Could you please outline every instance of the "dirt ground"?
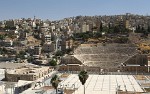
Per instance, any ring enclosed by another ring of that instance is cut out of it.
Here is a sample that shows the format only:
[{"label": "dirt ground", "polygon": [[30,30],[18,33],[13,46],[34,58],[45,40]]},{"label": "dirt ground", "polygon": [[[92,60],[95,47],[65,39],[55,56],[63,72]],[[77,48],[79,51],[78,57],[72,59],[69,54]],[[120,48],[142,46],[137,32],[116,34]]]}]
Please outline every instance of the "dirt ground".
[{"label": "dirt ground", "polygon": [[146,80],[146,79],[145,75],[134,75],[134,77],[138,80]]},{"label": "dirt ground", "polygon": [[62,78],[66,78],[71,74],[65,73],[61,75]]}]

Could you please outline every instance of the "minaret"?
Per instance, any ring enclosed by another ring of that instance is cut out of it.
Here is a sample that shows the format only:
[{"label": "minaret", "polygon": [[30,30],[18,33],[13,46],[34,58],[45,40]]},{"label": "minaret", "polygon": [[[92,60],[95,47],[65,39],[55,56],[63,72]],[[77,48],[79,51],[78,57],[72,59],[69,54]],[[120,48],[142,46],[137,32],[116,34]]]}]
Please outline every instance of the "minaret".
[{"label": "minaret", "polygon": [[33,26],[34,29],[36,26],[36,17],[34,16],[32,27]]},{"label": "minaret", "polygon": [[37,20],[36,19],[36,16],[35,15],[33,21]]}]

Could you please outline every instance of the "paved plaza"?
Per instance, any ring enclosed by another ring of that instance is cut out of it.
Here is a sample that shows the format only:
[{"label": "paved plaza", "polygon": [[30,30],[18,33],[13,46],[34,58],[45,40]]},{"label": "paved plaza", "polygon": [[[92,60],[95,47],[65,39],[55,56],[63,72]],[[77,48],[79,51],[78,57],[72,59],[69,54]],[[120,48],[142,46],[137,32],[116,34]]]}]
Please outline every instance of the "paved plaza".
[{"label": "paved plaza", "polygon": [[[86,82],[85,86],[86,92],[86,94],[116,94],[118,90],[122,91],[137,92],[144,92],[141,88],[140,86],[135,79],[134,76],[130,75],[89,75],[89,77]],[[66,80],[61,82],[59,86],[59,88],[62,88],[71,89],[75,90],[74,94],[83,94],[83,89],[84,91],[83,87],[80,82],[78,78],[78,75],[77,74],[73,74],[69,76]]]}]

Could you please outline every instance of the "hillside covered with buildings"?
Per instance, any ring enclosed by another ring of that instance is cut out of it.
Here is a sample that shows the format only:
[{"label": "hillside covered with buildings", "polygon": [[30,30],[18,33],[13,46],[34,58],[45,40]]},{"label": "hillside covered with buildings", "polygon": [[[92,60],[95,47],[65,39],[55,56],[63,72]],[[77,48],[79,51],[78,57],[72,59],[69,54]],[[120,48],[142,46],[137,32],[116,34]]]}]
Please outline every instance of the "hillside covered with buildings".
[{"label": "hillside covered with buildings", "polygon": [[[52,21],[48,20],[43,20],[35,17],[33,18],[27,18],[15,19],[0,21],[0,76],[0,86],[3,88],[7,88],[9,93],[10,87],[13,88],[13,92],[18,92],[15,94],[19,94],[32,87],[45,86],[49,85],[48,79],[55,74],[60,73],[66,72],[71,73],[77,73],[82,70],[86,69],[90,73],[101,75],[105,75],[114,74],[120,75],[121,73],[125,75],[134,74],[132,75],[142,74],[149,75],[150,70],[150,16],[139,15],[127,13],[120,15],[114,15],[92,16],[80,16],[65,18],[61,20]],[[91,79],[96,76],[91,76],[90,75]],[[28,82],[25,85],[24,80]],[[148,79],[149,76],[144,76]],[[19,83],[19,86],[16,85]]]}]

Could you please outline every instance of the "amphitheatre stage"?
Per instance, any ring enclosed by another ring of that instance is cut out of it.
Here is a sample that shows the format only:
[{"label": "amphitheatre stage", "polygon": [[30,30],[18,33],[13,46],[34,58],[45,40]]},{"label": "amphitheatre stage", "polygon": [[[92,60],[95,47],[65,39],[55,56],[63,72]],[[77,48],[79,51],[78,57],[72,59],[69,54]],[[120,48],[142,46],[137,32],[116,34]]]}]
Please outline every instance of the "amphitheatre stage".
[{"label": "amphitheatre stage", "polygon": [[[143,90],[132,75],[89,75],[89,77],[86,82],[85,87],[86,94],[127,94],[127,92],[134,93],[139,94],[145,91],[143,91]],[[84,90],[82,84],[81,86],[81,82],[80,82],[77,74],[71,74],[67,79],[63,81],[59,84],[59,88],[67,89],[69,90],[73,90],[75,91],[71,94],[83,94]]]}]

